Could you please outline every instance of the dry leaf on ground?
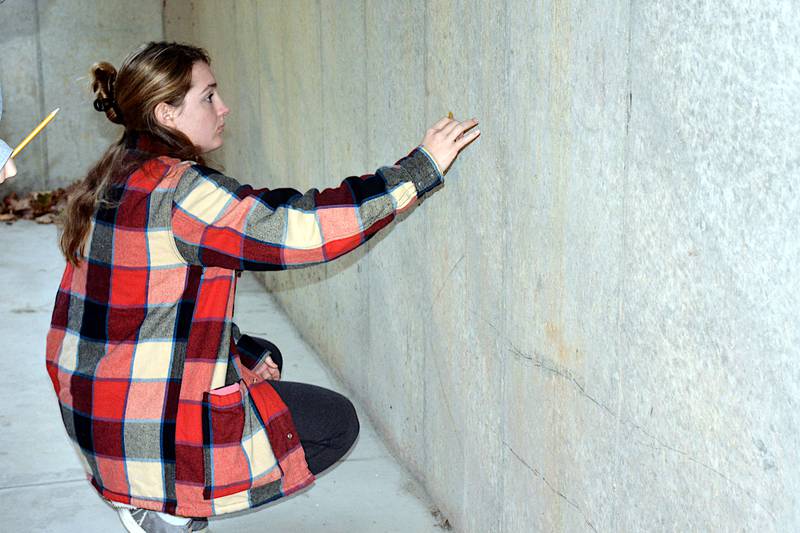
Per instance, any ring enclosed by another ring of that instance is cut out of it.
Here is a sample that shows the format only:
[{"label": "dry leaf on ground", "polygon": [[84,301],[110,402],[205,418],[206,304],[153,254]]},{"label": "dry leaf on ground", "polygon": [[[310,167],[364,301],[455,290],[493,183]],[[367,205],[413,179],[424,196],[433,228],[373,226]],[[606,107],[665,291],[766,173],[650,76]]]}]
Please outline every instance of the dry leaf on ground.
[{"label": "dry leaf on ground", "polygon": [[14,192],[7,194],[0,205],[0,222],[10,223],[20,219],[33,220],[41,224],[50,224],[56,222],[58,214],[66,207],[68,196],[77,187],[78,181],[65,189],[61,188],[49,191],[35,191],[21,198]]}]

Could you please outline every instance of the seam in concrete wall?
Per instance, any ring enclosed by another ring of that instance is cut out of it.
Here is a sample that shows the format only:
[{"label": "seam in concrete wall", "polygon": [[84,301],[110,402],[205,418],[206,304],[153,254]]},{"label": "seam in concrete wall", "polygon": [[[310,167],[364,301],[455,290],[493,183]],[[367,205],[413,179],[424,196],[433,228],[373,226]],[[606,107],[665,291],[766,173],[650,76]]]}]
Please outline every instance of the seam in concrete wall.
[{"label": "seam in concrete wall", "polygon": [[[510,13],[509,0],[504,0],[503,4],[504,14],[504,37],[505,49],[504,60],[506,79],[504,85],[506,93],[505,101],[511,102],[510,92],[511,48],[509,25]],[[502,405],[507,405],[510,400],[509,386],[507,382],[508,370],[508,357],[502,357],[499,380],[502,400]],[[509,442],[508,427],[510,422],[509,409],[501,409],[501,441],[505,443]],[[504,189],[502,198],[504,215],[503,220],[506,227],[510,227],[512,215],[509,205],[509,191]],[[503,276],[501,289],[502,293],[502,307],[508,310],[509,276]],[[498,531],[509,531],[508,517],[507,513],[499,513],[497,517]],[[501,321],[498,327],[503,338],[508,338],[508,320],[505,312],[501,317]],[[506,477],[502,476],[498,484],[498,499],[502,499],[506,489]],[[501,467],[504,472],[508,470],[510,463],[509,455],[504,451],[501,455]],[[512,244],[510,239],[504,238],[504,257],[510,257],[512,252]],[[506,152],[502,156],[504,160],[506,169],[510,168],[511,154],[506,143]],[[503,123],[503,131],[509,131],[509,118],[505,115]],[[508,450],[513,452],[509,446]]]},{"label": "seam in concrete wall", "polygon": [[[624,150],[623,155],[623,163],[621,213],[621,227],[627,227],[627,211],[628,185],[630,178],[629,166],[631,136],[630,135],[630,126],[632,110],[632,79],[631,72],[633,67],[632,60],[633,26],[633,2],[629,1],[627,6],[628,10],[626,64],[626,85],[627,89]],[[618,356],[616,370],[617,380],[615,440],[615,447],[613,475],[614,479],[618,479],[622,460],[620,449],[621,427],[624,387],[624,379]],[[616,295],[618,303],[617,308],[617,326],[615,348],[616,354],[620,354],[623,349],[623,337],[622,326],[625,314],[625,280],[624,269],[618,279]],[[619,506],[624,504],[620,501],[616,483],[612,487],[612,509],[610,526],[612,530],[619,530]],[[623,270],[626,263],[626,236],[624,232],[621,237],[620,254],[617,262]]]},{"label": "seam in concrete wall", "polygon": [[[45,107],[45,80],[43,68],[40,16],[40,4],[39,0],[34,0],[35,10],[36,46],[36,54],[37,72],[39,88],[39,106],[38,115],[42,117],[46,116]],[[49,188],[50,174],[50,164],[48,148],[49,139],[46,130],[41,136],[41,155],[42,167],[44,171],[46,187]]]}]

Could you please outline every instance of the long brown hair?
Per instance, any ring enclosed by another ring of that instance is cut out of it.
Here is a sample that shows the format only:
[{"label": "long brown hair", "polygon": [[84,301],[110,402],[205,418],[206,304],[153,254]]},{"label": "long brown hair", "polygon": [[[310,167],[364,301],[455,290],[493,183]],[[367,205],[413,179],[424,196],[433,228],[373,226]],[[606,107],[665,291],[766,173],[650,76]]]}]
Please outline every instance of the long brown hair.
[{"label": "long brown hair", "polygon": [[63,227],[59,245],[68,262],[78,265],[84,253],[92,216],[99,205],[106,201],[106,193],[115,179],[124,179],[130,171],[130,159],[126,157],[126,142],[134,135],[147,134],[166,148],[169,154],[180,159],[203,162],[200,152],[185,135],[178,131],[161,125],[155,118],[155,107],[163,101],[175,107],[180,106],[191,86],[193,64],[200,61],[211,64],[206,50],[189,45],[164,42],[150,42],[125,58],[119,72],[108,62],[95,63],[91,68],[92,90],[96,96],[94,108],[105,113],[109,120],[125,127],[121,139],[110,146],[71,195],[63,216]]}]

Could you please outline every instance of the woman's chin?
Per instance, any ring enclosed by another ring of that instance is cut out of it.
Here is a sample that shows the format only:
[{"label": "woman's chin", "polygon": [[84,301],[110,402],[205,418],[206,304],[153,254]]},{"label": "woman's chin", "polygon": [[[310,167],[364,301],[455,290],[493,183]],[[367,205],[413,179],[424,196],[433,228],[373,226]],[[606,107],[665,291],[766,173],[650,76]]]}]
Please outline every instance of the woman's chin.
[{"label": "woman's chin", "polygon": [[222,147],[224,143],[221,138],[218,142],[215,142],[206,147],[202,147],[202,153],[205,154],[212,152]]}]

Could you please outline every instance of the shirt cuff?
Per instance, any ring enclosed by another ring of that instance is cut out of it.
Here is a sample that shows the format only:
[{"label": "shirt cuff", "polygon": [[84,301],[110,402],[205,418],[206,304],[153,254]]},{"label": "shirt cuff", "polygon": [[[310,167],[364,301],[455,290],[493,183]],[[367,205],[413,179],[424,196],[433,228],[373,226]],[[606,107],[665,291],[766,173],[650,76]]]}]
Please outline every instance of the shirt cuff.
[{"label": "shirt cuff", "polygon": [[414,185],[417,191],[417,195],[420,199],[426,194],[443,182],[443,177],[438,167],[429,155],[419,146],[408,156],[399,161],[398,165],[409,174]]},{"label": "shirt cuff", "polygon": [[430,153],[425,147],[421,145],[417,147],[428,159],[435,168],[440,180],[443,181],[443,174],[437,162]]}]

